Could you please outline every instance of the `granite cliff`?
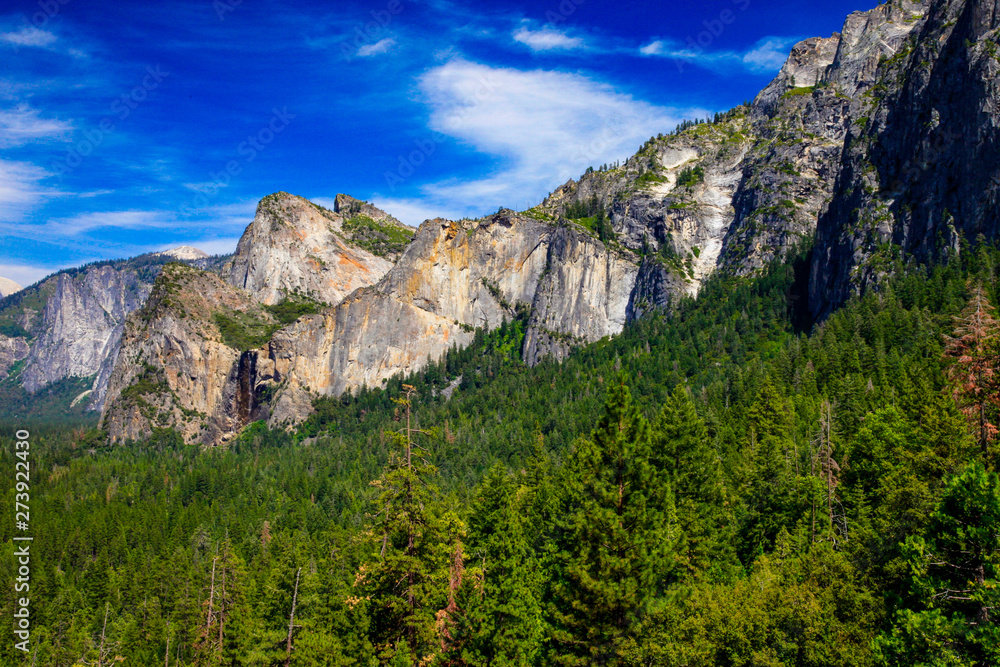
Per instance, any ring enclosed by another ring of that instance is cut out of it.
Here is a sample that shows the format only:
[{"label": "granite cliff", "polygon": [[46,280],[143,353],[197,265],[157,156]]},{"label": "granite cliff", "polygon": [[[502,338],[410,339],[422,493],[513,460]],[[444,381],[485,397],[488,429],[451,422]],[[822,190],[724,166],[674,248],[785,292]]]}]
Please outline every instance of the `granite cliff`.
[{"label": "granite cliff", "polygon": [[57,273],[36,284],[0,300],[0,379],[14,383],[29,394],[34,394],[62,380],[69,378],[86,379],[90,389],[76,397],[78,402],[100,410],[119,347],[126,316],[141,307],[148,296],[159,269],[172,258],[146,254],[131,260],[103,262]]},{"label": "granite cliff", "polygon": [[931,2],[925,18],[917,23],[900,50],[880,63],[858,119],[849,130],[831,205],[819,221],[810,287],[810,305],[816,317],[823,317],[853,295],[878,285],[880,278],[898,262],[947,260],[983,239],[996,241],[1000,232],[1000,82],[1000,4],[994,0],[956,0]]},{"label": "granite cliff", "polygon": [[249,380],[253,373],[254,354],[247,350],[267,339],[276,327],[276,321],[249,293],[230,286],[217,275],[180,264],[169,264],[163,269],[144,307],[127,318],[121,340],[121,351],[108,383],[107,402],[100,422],[114,442],[149,437],[153,428],[170,426],[178,430],[188,442],[218,443],[244,426],[256,412],[256,398]]},{"label": "granite cliff", "polygon": [[[560,187],[535,208],[522,213],[505,210],[478,220],[428,220],[415,233],[372,205],[340,194],[332,211],[283,192],[265,198],[221,277],[191,269],[164,271],[145,306],[127,317],[119,353],[98,351],[101,336],[76,335],[92,359],[117,359],[109,377],[102,421],[117,441],[141,437],[157,425],[178,427],[190,442],[220,444],[254,418],[276,425],[296,423],[310,413],[313,398],[381,385],[393,375],[415,371],[453,346],[468,345],[476,328],[495,328],[504,318],[523,317],[527,330],[522,355],[527,364],[565,356],[575,346],[617,334],[632,320],[698,293],[703,281],[716,271],[749,276],[794,250],[812,247],[810,305],[818,318],[878,280],[896,261],[949,258],[980,238],[996,238],[1000,159],[996,154],[997,0],[894,0],[848,17],[841,32],[796,44],[776,78],[749,104],[654,137],[626,162],[594,169]],[[0,366],[4,372],[35,352],[10,338],[0,341]],[[170,291],[187,295],[181,308]]]},{"label": "granite cliff", "polygon": [[255,218],[241,238],[232,261],[222,271],[229,284],[245,289],[263,304],[275,305],[295,293],[324,304],[335,305],[354,290],[375,283],[387,273],[412,235],[412,231],[378,208],[343,195],[337,195],[335,211],[330,211],[303,198],[281,192],[264,198],[259,204]]}]

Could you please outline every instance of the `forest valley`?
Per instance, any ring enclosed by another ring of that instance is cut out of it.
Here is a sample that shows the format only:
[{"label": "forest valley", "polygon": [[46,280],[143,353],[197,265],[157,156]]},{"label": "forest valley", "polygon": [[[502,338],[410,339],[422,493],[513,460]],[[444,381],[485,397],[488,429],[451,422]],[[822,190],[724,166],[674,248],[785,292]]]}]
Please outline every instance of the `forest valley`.
[{"label": "forest valley", "polygon": [[[225,448],[188,448],[174,431],[160,429],[147,441],[110,448],[92,425],[7,424],[0,460],[13,479],[13,428],[32,428],[32,644],[26,656],[6,640],[0,647],[3,665],[138,665],[645,665],[708,666],[999,665],[1000,487],[997,430],[1000,417],[1000,326],[993,306],[1000,295],[1000,251],[981,244],[935,266],[891,265],[882,284],[815,325],[803,314],[808,251],[786,259],[750,280],[715,274],[695,298],[630,325],[622,335],[579,349],[564,362],[527,367],[520,360],[525,313],[408,378],[396,378],[380,389],[315,401],[316,413],[294,434],[254,423]],[[10,620],[14,610],[13,524],[1,526],[2,615]],[[7,485],[2,501],[12,508],[15,491]]]}]

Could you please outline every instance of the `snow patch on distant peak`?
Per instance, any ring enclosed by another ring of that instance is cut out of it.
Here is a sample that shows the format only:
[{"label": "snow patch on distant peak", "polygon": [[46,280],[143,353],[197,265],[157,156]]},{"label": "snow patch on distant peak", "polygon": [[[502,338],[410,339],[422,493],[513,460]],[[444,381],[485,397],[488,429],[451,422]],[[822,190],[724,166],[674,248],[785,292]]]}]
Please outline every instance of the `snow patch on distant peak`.
[{"label": "snow patch on distant peak", "polygon": [[164,256],[173,258],[179,260],[195,260],[204,259],[209,257],[208,253],[196,248],[189,246],[182,246],[157,253],[155,253],[156,256]]}]

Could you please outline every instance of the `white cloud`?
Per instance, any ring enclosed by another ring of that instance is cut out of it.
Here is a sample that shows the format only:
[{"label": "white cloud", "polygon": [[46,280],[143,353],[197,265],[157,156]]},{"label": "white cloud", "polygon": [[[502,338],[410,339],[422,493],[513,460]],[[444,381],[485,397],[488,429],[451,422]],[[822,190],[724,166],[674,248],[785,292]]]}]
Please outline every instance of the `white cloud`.
[{"label": "white cloud", "polygon": [[123,211],[91,212],[83,213],[71,217],[50,220],[44,227],[47,233],[59,236],[76,236],[97,229],[110,228],[134,230],[139,229],[170,229],[178,226],[178,220],[172,212],[158,211],[127,210]]},{"label": "white cloud", "polygon": [[[246,201],[232,204],[222,204],[193,210],[187,215],[179,215],[175,210],[139,210],[91,211],[64,218],[50,219],[41,224],[0,224],[0,233],[21,238],[41,239],[54,244],[75,245],[90,231],[106,229],[135,230],[159,230],[178,233],[187,230],[204,233],[207,229],[220,236],[241,233],[253,218],[256,202]],[[152,250],[147,246],[126,246],[138,253]],[[174,247],[185,243],[174,241],[165,247]]]},{"label": "white cloud", "polygon": [[750,49],[744,52],[726,51],[706,51],[663,40],[655,40],[639,48],[639,53],[644,56],[669,58],[715,70],[734,69],[748,70],[755,74],[764,74],[778,71],[787,59],[790,49],[800,38],[794,37],[782,37],[770,36],[760,40]]},{"label": "white cloud", "polygon": [[50,46],[58,40],[57,36],[50,32],[42,30],[33,26],[26,26],[17,31],[5,33],[0,33],[0,41],[8,43],[18,47],[28,47],[45,48]]},{"label": "white cloud", "polygon": [[0,148],[9,148],[22,145],[38,139],[44,139],[64,137],[70,135],[73,130],[73,124],[68,122],[52,119],[41,118],[39,111],[23,104],[13,109],[0,109]]},{"label": "white cloud", "polygon": [[705,115],[706,110],[677,110],[656,106],[616,91],[607,85],[578,74],[537,70],[531,71],[497,68],[461,60],[455,60],[426,72],[419,85],[432,106],[431,128],[465,143],[481,152],[504,158],[493,175],[477,180],[452,180],[423,186],[428,205],[443,210],[494,209],[500,205],[522,208],[538,203],[552,188],[583,172],[586,167],[628,158],[652,135],[674,128],[682,118]]},{"label": "white cloud", "polygon": [[639,51],[642,55],[647,56],[665,57],[687,59],[693,59],[698,58],[699,54],[687,48],[681,47],[675,44],[671,44],[662,40],[656,40],[640,48]]},{"label": "white cloud", "polygon": [[665,55],[666,49],[665,43],[661,40],[656,40],[647,45],[640,48],[640,53],[649,56],[658,56]]},{"label": "white cloud", "polygon": [[391,38],[385,38],[373,44],[365,45],[360,48],[356,54],[360,57],[369,57],[387,52],[392,47],[396,44],[395,40]]},{"label": "white cloud", "polygon": [[527,46],[534,51],[569,50],[584,48],[586,45],[583,39],[578,37],[573,37],[565,33],[547,26],[537,30],[533,30],[523,25],[512,34],[514,40]]},{"label": "white cloud", "polygon": [[4,160],[0,159],[0,219],[11,221],[21,219],[27,211],[45,197],[57,195],[57,192],[41,185],[40,183],[51,175],[42,168],[30,163]]},{"label": "white cloud", "polygon": [[747,68],[755,72],[764,72],[780,70],[789,55],[790,47],[796,43],[799,39],[783,37],[767,37],[760,41],[754,48],[743,55],[742,61]]}]

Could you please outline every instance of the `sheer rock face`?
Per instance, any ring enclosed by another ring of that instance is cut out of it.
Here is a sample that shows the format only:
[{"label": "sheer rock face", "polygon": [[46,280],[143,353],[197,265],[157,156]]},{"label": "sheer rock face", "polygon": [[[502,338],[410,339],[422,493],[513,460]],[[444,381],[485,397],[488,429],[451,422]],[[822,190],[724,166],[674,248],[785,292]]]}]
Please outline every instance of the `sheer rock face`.
[{"label": "sheer rock face", "polygon": [[549,356],[561,361],[577,344],[597,341],[606,336],[621,333],[626,322],[627,310],[638,272],[637,259],[632,253],[613,250],[588,235],[567,227],[561,227],[549,236],[546,252],[546,270],[538,283],[532,303],[532,313],[526,335],[523,354],[526,362],[533,365]]},{"label": "sheer rock face", "polygon": [[106,390],[106,381],[116,356],[126,315],[142,306],[151,288],[150,279],[128,264],[90,267],[77,274],[61,273],[47,280],[40,292],[47,296],[40,313],[30,318],[32,326],[26,328],[34,335],[24,368],[19,377],[21,385],[32,394],[63,378],[96,376],[90,399],[90,405],[99,406]]},{"label": "sheer rock face", "polygon": [[[909,35],[922,23],[929,2],[894,1],[867,12],[858,12],[849,16],[842,31],[828,38],[811,38],[796,45],[776,79],[748,106],[733,111],[718,122],[701,124],[675,135],[653,139],[635,156],[619,167],[590,173],[557,189],[536,211],[552,217],[567,212],[567,206],[596,199],[608,210],[617,239],[627,249],[644,254],[644,267],[628,318],[649,311],[648,304],[666,308],[681,295],[696,295],[703,281],[717,269],[748,276],[814,238],[818,219],[829,207],[849,132],[865,112],[864,104],[879,75],[879,63],[905,49]],[[702,173],[693,178],[689,170],[700,168]]]},{"label": "sheer rock face", "polygon": [[[231,263],[223,270],[228,283],[248,291],[261,303],[272,305],[279,303],[290,294],[297,293],[326,304],[337,304],[356,289],[373,284],[382,278],[392,265],[392,257],[380,257],[353,244],[344,226],[345,214],[324,209],[303,198],[285,193],[278,193],[262,199],[258,207],[255,219],[243,234]],[[357,213],[375,220],[398,225],[398,221],[368,204],[340,195],[336,202],[346,210],[356,204]]]},{"label": "sheer rock face", "polygon": [[893,58],[886,60],[877,71],[878,82],[865,104],[864,118],[850,129],[830,210],[820,219],[810,285],[810,306],[815,316],[822,318],[853,295],[877,284],[894,262],[911,258],[921,262],[945,259],[960,252],[962,239],[971,243],[979,237],[994,240],[1000,232],[1000,113],[996,104],[1000,96],[1000,36],[1000,5],[994,0],[958,0],[932,3],[924,19],[916,22],[911,42]]},{"label": "sheer rock face", "polygon": [[30,350],[28,343],[24,338],[18,337],[9,337],[0,335],[0,380],[4,380],[9,376],[11,368],[18,362],[26,358]]},{"label": "sheer rock face", "polygon": [[396,374],[419,370],[430,359],[437,359],[453,345],[465,346],[472,342],[474,327],[495,328],[518,309],[532,308],[524,357],[531,364],[547,353],[564,354],[569,341],[593,341],[622,330],[631,287],[638,269],[629,254],[610,250],[595,238],[573,229],[546,224],[508,210],[481,221],[458,223],[439,219],[424,223],[399,263],[375,286],[356,292],[337,307],[303,319],[278,333],[269,345],[267,357],[257,364],[262,380],[278,385],[271,423],[301,420],[305,394],[334,395],[363,386],[374,387]]},{"label": "sheer rock face", "polygon": [[217,275],[173,263],[163,269],[145,306],[127,318],[117,363],[111,375],[101,425],[116,443],[148,437],[154,427],[174,427],[191,443],[216,444],[226,440],[261,413],[254,380],[257,351],[238,349],[227,342],[220,327],[219,314],[260,333],[276,326],[270,315],[248,294],[227,284]]}]

